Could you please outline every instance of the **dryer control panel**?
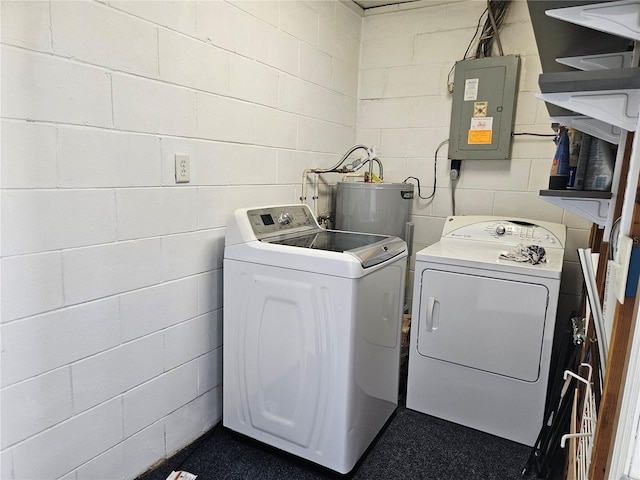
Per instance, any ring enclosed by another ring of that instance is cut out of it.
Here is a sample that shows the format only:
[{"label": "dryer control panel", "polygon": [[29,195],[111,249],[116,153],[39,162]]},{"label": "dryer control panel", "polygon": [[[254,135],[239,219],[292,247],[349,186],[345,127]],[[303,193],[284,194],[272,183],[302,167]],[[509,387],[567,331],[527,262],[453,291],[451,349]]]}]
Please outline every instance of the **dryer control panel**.
[{"label": "dryer control panel", "polygon": [[442,238],[460,239],[501,243],[518,243],[538,245],[547,248],[564,248],[566,233],[564,225],[517,218],[473,217],[448,217],[443,230]]}]

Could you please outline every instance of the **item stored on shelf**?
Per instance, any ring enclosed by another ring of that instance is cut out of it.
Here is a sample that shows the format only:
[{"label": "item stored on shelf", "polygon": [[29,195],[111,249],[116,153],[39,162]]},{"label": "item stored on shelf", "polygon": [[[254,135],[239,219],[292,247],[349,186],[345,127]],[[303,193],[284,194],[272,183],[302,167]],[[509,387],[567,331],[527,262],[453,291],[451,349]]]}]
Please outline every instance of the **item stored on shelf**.
[{"label": "item stored on shelf", "polygon": [[615,159],[614,146],[603,140],[594,137],[590,145],[583,189],[597,191],[610,191],[613,177],[614,165]]},{"label": "item stored on shelf", "polygon": [[574,185],[573,188],[577,190],[584,190],[584,183],[587,170],[588,162],[589,158],[589,154],[592,142],[594,138],[590,134],[583,133],[582,138],[578,160]]},{"label": "item stored on shelf", "polygon": [[569,144],[569,175],[566,188],[574,188],[580,151],[583,133],[572,128],[568,128]]},{"label": "item stored on shelf", "polygon": [[549,185],[549,189],[555,190],[564,189],[566,188],[569,175],[569,139],[566,126],[559,126],[558,134],[554,141],[557,145],[556,151],[553,160],[550,173]]}]

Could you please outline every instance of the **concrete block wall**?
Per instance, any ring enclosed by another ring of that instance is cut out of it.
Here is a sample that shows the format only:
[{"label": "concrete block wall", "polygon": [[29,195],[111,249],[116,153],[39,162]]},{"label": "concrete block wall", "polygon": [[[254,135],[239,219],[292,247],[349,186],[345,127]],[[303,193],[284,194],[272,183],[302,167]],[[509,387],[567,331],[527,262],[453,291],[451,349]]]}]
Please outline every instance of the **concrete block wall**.
[{"label": "concrete block wall", "polygon": [[[385,181],[401,182],[410,176],[419,177],[424,198],[431,194],[434,183],[435,152],[441,142],[448,139],[452,96],[447,89],[449,74],[456,61],[462,60],[487,3],[471,0],[454,2],[420,2],[367,10],[363,19],[358,112],[358,142],[378,146],[384,165]],[[591,223],[540,199],[537,192],[548,187],[548,177],[555,146],[550,137],[518,136],[513,139],[511,159],[463,161],[460,178],[455,187],[455,215],[492,215],[528,218],[566,224],[568,235],[562,281],[559,318],[566,319],[578,305],[582,280],[576,249],[588,245]],[[539,91],[537,81],[541,68],[526,2],[511,2],[500,36],[504,54],[520,54],[521,65],[514,131],[553,134],[544,103],[533,96]],[[414,253],[438,240],[446,217],[453,214],[447,144],[437,154],[436,194],[432,200],[416,199],[413,206],[414,236]],[[406,292],[412,294],[412,274]],[[469,51],[475,52],[475,41]]]},{"label": "concrete block wall", "polygon": [[[377,9],[363,17],[339,1],[25,1],[1,2],[1,278],[1,407],[0,478],[129,479],[185,445],[219,421],[221,413],[222,263],[225,218],[237,207],[298,202],[304,168],[331,166],[355,142],[379,147],[388,181],[401,181],[410,175],[419,177],[426,190],[433,185],[433,154],[438,144],[448,137],[450,98],[446,91],[447,72],[468,45],[484,3],[473,1],[439,3],[419,1],[412,10]],[[546,140],[521,136],[514,141],[512,161],[465,162],[457,190],[457,214],[511,214],[567,223],[570,235],[564,281],[565,297],[574,301],[580,273],[573,252],[586,241],[590,224],[537,199],[537,190],[545,187],[554,147]],[[545,109],[533,96],[539,64],[524,2],[513,2],[502,37],[506,53],[519,53],[523,60],[515,131],[549,132]],[[433,202],[415,200],[416,250],[437,240],[445,217],[452,212],[445,146],[438,154],[438,189]],[[191,183],[175,184],[174,154],[190,155]]]},{"label": "concrete block wall", "polygon": [[[1,244],[1,479],[130,479],[198,437],[221,419],[222,303],[222,264],[225,221],[234,208],[299,201],[303,169],[331,166],[355,141],[361,15],[338,1],[82,1],[2,1],[1,6],[2,221]],[[175,153],[190,155],[191,183],[175,184]]]}]

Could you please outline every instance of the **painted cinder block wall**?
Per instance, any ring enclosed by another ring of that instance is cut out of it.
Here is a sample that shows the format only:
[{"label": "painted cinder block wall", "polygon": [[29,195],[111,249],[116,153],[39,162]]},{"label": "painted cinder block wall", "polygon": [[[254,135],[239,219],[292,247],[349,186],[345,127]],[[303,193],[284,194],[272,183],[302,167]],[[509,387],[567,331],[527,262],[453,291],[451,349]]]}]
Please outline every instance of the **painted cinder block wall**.
[{"label": "painted cinder block wall", "polygon": [[[433,150],[447,135],[450,102],[444,82],[452,60],[464,53],[484,2],[449,3],[421,2],[411,11],[362,16],[338,1],[168,1],[1,2],[1,181],[2,185],[1,280],[1,479],[50,478],[133,478],[162,458],[183,447],[219,421],[221,415],[222,263],[225,218],[237,207],[298,202],[302,169],[333,164],[355,141],[379,147],[388,181],[401,181],[409,175],[419,176],[426,188],[432,186]],[[524,138],[515,142],[512,162],[465,163],[457,192],[458,213],[512,214],[568,223],[573,248],[588,235],[588,224],[536,199],[537,189],[544,187],[553,149],[540,141]],[[538,64],[525,8],[516,1],[505,28],[503,44],[524,56],[517,128],[548,132],[548,121],[533,95]],[[433,203],[415,202],[416,248],[436,241],[445,216],[451,213],[447,169],[439,168],[438,192]],[[191,183],[175,185],[174,154],[190,154]]]},{"label": "painted cinder block wall", "polygon": [[[225,222],[229,213],[242,206],[298,202],[302,170],[314,166],[330,166],[354,142],[361,16],[339,2],[99,1],[1,2],[2,53],[2,333],[1,479],[78,479],[131,478],[201,435],[221,419],[222,267]],[[191,183],[175,185],[174,154],[190,154]]]}]

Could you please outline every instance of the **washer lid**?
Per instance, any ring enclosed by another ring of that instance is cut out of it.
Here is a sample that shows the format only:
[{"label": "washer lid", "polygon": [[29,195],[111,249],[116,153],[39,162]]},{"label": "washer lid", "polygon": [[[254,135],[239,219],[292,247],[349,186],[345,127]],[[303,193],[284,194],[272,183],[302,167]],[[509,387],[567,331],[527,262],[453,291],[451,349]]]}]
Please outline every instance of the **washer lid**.
[{"label": "washer lid", "polygon": [[397,237],[319,229],[293,235],[262,239],[263,242],[279,245],[284,245],[321,250],[346,253],[354,256],[360,260],[361,264],[365,268],[381,263],[406,251],[406,243]]}]

